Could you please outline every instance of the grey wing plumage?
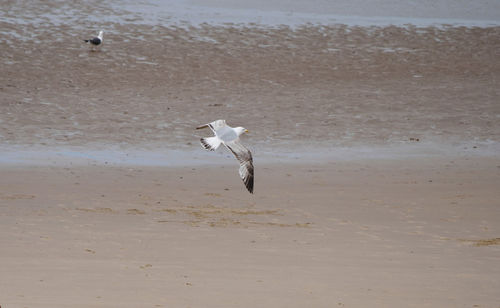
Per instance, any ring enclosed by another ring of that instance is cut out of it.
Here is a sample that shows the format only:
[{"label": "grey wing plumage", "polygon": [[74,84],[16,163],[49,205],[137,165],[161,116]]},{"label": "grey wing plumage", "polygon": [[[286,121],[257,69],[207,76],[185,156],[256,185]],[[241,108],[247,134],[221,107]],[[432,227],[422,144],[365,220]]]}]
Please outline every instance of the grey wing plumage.
[{"label": "grey wing plumage", "polygon": [[225,120],[217,120],[210,123],[197,127],[197,129],[200,129],[208,127],[214,132],[215,135],[216,131],[222,128],[227,126]]},{"label": "grey wing plumage", "polygon": [[245,147],[238,141],[229,142],[225,144],[228,149],[235,155],[240,164],[239,173],[246,187],[250,193],[253,193],[254,181],[254,173],[253,160],[251,152]]},{"label": "grey wing plumage", "polygon": [[210,124],[214,130],[217,130],[223,127],[227,126],[226,121],[224,120],[217,120],[210,123]]}]

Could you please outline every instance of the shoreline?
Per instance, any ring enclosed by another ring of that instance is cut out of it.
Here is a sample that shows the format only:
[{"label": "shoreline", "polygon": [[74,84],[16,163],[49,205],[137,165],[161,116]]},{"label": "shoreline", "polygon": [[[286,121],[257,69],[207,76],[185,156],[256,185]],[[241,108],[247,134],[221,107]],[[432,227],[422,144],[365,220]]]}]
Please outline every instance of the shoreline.
[{"label": "shoreline", "polygon": [[[0,146],[0,166],[16,165],[25,166],[29,165],[36,166],[50,165],[54,166],[70,165],[81,166],[93,164],[102,165],[124,165],[173,167],[234,164],[234,157],[223,148],[215,152],[209,152],[200,148],[190,147],[179,150],[166,147],[162,148],[149,145],[141,148],[133,147],[88,146],[60,146],[34,147],[19,145]],[[303,145],[292,147],[275,149],[271,152],[260,146],[254,147],[248,142],[244,143],[253,153],[255,163],[264,165],[278,163],[292,164],[325,163],[336,161],[341,162],[403,160],[415,159],[436,158],[450,159],[467,157],[474,158],[500,158],[500,143],[492,142],[469,142],[455,145],[413,141],[402,144],[344,146],[327,148],[319,145],[307,147]]]}]

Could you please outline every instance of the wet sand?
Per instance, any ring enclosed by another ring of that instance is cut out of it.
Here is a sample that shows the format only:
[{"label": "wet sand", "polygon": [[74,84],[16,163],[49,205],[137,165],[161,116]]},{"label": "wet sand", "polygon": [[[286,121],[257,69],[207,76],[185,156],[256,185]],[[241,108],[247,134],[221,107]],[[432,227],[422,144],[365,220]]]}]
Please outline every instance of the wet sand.
[{"label": "wet sand", "polygon": [[[500,27],[388,25],[368,26],[336,24],[275,25],[237,22],[209,23],[173,22],[170,17],[133,13],[115,2],[53,3],[15,1],[1,6],[0,26],[0,307],[495,307],[499,304],[500,218],[498,208],[500,177]],[[243,140],[253,152],[256,164],[255,196],[247,193],[237,175],[237,164],[228,154],[203,152],[197,140],[208,132],[193,131],[196,126],[222,117],[251,131]],[[103,47],[91,52],[82,40],[105,28]],[[449,18],[465,18],[483,12],[471,9],[461,16],[454,6]],[[484,19],[496,16],[493,8]]]},{"label": "wet sand", "polygon": [[[416,138],[435,147],[443,144],[473,146],[482,143],[498,142],[500,135],[498,98],[500,94],[500,27],[476,28],[443,26],[439,27],[392,26],[376,27],[308,24],[296,27],[241,24],[211,25],[147,25],[140,19],[123,19],[124,23],[102,22],[97,27],[105,29],[105,40],[101,50],[92,53],[82,40],[97,33],[96,25],[84,17],[89,7],[76,5],[83,17],[77,24],[42,22],[20,9],[7,11],[10,19],[26,13],[27,25],[2,21],[0,83],[0,142],[4,145],[24,145],[40,147],[86,146],[92,148],[114,145],[124,148],[166,149],[170,148],[197,149],[194,127],[217,118],[225,118],[252,131],[251,145],[257,149],[285,149],[296,146],[336,147],[341,146],[405,144]],[[40,12],[55,10],[49,6],[40,6]]]}]

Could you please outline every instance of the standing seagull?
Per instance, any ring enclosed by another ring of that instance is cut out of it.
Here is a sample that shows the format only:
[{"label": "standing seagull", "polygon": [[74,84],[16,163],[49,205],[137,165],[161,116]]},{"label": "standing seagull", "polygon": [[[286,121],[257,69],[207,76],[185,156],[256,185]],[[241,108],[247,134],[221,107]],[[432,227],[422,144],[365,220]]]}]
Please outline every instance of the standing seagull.
[{"label": "standing seagull", "polygon": [[239,173],[246,187],[250,193],[253,193],[254,179],[254,172],[253,161],[251,152],[240,143],[239,136],[243,133],[248,132],[248,130],[242,127],[238,127],[234,128],[227,125],[225,120],[217,120],[215,121],[196,128],[199,129],[209,127],[216,136],[203,138],[200,139],[201,145],[207,150],[214,151],[222,144],[233,153],[240,164]]},{"label": "standing seagull", "polygon": [[83,41],[88,42],[93,46],[91,47],[96,47],[102,44],[103,40],[103,32],[101,29],[98,36],[91,39],[87,39]]}]

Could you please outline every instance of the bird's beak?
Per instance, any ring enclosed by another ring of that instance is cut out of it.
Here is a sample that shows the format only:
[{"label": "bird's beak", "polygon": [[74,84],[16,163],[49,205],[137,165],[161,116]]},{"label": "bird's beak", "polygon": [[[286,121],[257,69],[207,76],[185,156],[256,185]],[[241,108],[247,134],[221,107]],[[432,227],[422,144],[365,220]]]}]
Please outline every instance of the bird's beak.
[{"label": "bird's beak", "polygon": [[245,129],[245,133],[249,133],[249,130],[247,129]]},{"label": "bird's beak", "polygon": [[208,127],[208,125],[203,125],[201,126],[195,128],[197,129],[202,129]]}]

